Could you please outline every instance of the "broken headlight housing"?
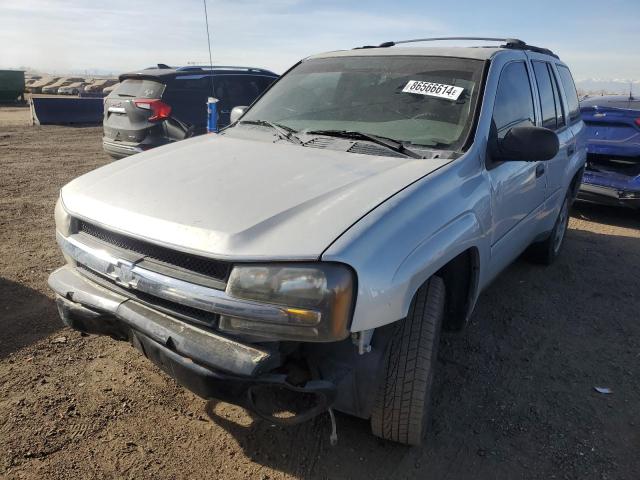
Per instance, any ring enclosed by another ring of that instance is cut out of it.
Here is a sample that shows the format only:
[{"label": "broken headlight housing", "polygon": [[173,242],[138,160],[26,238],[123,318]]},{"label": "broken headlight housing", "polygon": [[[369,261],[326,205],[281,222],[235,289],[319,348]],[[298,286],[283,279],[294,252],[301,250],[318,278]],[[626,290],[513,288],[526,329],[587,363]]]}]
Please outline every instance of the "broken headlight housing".
[{"label": "broken headlight housing", "polygon": [[350,268],[341,263],[312,263],[264,264],[246,264],[236,265],[231,272],[226,289],[228,295],[235,298],[276,305],[286,312],[283,321],[265,321],[224,315],[220,317],[219,327],[221,331],[254,336],[267,339],[301,341],[337,341],[346,338],[349,334],[348,328],[353,308],[355,276]]}]

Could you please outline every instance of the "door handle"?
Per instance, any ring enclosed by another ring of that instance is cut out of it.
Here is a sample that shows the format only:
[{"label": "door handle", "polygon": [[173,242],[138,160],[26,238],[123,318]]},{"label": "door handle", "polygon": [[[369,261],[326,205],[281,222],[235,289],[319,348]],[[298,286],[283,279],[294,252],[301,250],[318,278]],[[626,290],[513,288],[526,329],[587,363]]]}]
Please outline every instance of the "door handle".
[{"label": "door handle", "polygon": [[567,149],[567,152],[568,156],[572,156],[575,152],[576,151],[576,147],[575,144],[570,144]]},{"label": "door handle", "polygon": [[545,164],[543,163],[538,163],[536,166],[536,178],[538,178],[542,176],[544,174],[545,170]]}]

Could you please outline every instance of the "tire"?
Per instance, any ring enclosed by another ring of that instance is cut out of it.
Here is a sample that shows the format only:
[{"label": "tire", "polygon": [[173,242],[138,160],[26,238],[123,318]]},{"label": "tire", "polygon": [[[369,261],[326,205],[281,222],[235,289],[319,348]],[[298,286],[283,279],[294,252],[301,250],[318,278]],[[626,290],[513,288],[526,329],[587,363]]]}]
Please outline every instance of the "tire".
[{"label": "tire", "polygon": [[381,383],[378,389],[371,417],[371,426],[373,434],[381,438],[409,445],[420,445],[425,435],[429,419],[431,387],[445,305],[445,286],[442,278],[434,276],[417,291],[411,304],[407,318],[396,323],[395,329],[386,351]]},{"label": "tire", "polygon": [[535,263],[546,265],[551,265],[558,257],[562,247],[565,238],[569,220],[569,212],[572,202],[572,197],[569,191],[564,199],[563,203],[553,228],[548,238],[541,242],[531,245],[527,252],[528,259]]}]

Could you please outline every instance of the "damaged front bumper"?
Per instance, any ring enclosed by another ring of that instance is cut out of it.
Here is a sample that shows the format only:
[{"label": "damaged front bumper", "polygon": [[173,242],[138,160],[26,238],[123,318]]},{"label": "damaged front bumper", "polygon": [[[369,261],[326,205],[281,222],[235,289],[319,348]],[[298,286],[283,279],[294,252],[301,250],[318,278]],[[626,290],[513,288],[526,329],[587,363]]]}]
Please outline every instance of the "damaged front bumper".
[{"label": "damaged front bumper", "polygon": [[[302,384],[291,385],[283,368],[283,359],[275,342],[271,346],[247,344],[188,323],[153,309],[130,298],[105,288],[84,276],[71,266],[67,265],[53,272],[49,278],[49,285],[56,293],[56,301],[62,321],[70,327],[86,333],[108,335],[116,339],[129,341],[148,358],[179,383],[201,397],[207,399],[217,399],[240,405],[273,422],[291,424],[302,422],[324,411],[332,405],[336,396],[336,386],[327,380],[310,380]],[[272,408],[258,397],[281,396],[283,390],[290,396],[305,396],[305,405],[309,406],[291,417],[274,417]]]},{"label": "damaged front bumper", "polygon": [[584,173],[582,183],[579,190],[578,198],[585,201],[609,205],[630,207],[635,208],[640,208],[640,176],[629,176],[614,172],[586,170]]}]

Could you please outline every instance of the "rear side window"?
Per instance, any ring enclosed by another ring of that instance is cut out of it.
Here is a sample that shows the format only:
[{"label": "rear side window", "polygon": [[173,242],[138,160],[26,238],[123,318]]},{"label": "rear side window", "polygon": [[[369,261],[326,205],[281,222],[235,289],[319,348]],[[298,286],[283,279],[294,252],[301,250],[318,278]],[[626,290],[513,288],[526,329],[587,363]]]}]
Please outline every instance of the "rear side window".
[{"label": "rear side window", "polygon": [[562,82],[568,105],[569,109],[568,117],[569,116],[570,123],[577,121],[580,117],[579,103],[575,86],[572,76],[568,68],[562,65],[557,65],[561,81]]},{"label": "rear side window", "polygon": [[547,66],[552,79],[552,83],[557,115],[557,128],[559,129],[566,126],[566,119],[565,110],[561,95],[557,76],[553,70],[552,66],[549,63]]},{"label": "rear side window", "polygon": [[516,126],[527,125],[533,125],[535,121],[533,98],[530,85],[528,73],[524,62],[513,62],[504,67],[501,73],[496,95],[493,114],[493,119],[498,134],[498,138],[503,138],[509,129]]},{"label": "rear side window", "polygon": [[554,130],[557,128],[557,117],[556,106],[552,84],[548,69],[547,62],[541,62],[536,61],[532,62],[539,94],[542,117],[542,126]]},{"label": "rear side window", "polygon": [[124,79],[113,92],[116,96],[155,99],[160,98],[164,89],[164,84],[155,81],[143,79]]},{"label": "rear side window", "polygon": [[542,115],[542,126],[555,131],[565,125],[562,105],[556,84],[555,76],[551,70],[551,66],[548,62],[534,61],[532,63],[538,88]]},{"label": "rear side window", "polygon": [[215,77],[215,96],[221,101],[221,108],[228,109],[238,106],[246,106],[251,104],[275,79],[271,77],[252,75],[222,75]]}]

